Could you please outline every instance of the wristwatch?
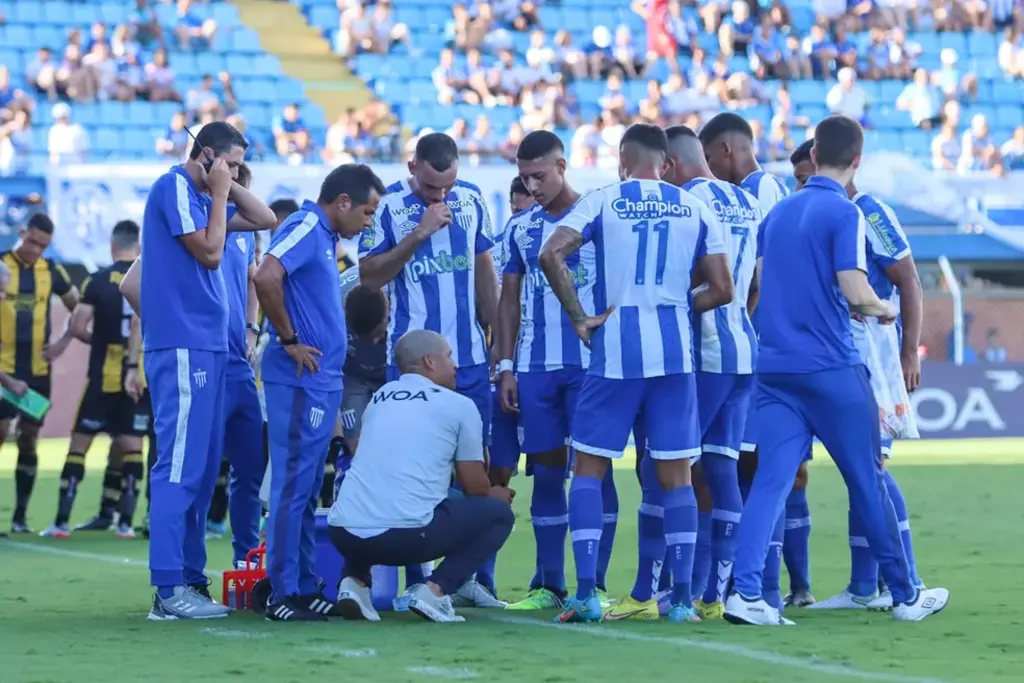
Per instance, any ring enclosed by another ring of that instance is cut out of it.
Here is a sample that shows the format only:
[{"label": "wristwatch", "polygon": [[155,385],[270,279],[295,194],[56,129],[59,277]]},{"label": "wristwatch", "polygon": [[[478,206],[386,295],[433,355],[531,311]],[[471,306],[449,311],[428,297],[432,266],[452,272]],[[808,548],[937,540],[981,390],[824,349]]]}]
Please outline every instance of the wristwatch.
[{"label": "wristwatch", "polygon": [[259,326],[252,324],[247,324],[246,329],[250,331],[259,336],[261,332]]},{"label": "wristwatch", "polygon": [[285,339],[279,337],[279,344],[282,346],[291,346],[299,344],[299,339],[296,333],[290,338]]}]

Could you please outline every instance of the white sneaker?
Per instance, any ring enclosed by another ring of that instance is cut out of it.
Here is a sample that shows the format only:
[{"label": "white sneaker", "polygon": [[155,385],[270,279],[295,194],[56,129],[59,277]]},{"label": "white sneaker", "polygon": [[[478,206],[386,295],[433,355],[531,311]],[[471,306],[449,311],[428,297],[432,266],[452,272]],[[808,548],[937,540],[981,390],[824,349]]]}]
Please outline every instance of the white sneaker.
[{"label": "white sneaker", "polygon": [[890,611],[893,607],[892,593],[886,588],[874,599],[867,604],[867,609],[870,611]]},{"label": "white sneaker", "polygon": [[449,623],[464,622],[465,618],[455,614],[454,607],[450,596],[437,597],[425,584],[420,584],[412,588],[410,597],[409,610],[428,620],[440,623]]},{"label": "white sneaker", "polygon": [[814,610],[851,610],[868,609],[869,604],[878,598],[877,593],[866,597],[854,596],[848,589],[844,589],[841,593],[824,601],[810,605],[805,609]]},{"label": "white sneaker", "polygon": [[410,586],[401,594],[395,597],[392,602],[392,607],[395,612],[408,612],[413,591],[416,586]]},{"label": "white sneaker", "polygon": [[893,618],[898,621],[921,621],[931,615],[941,612],[947,605],[950,594],[948,590],[944,588],[919,589],[917,598],[913,603],[896,605],[892,610]]},{"label": "white sneaker", "polygon": [[468,607],[502,609],[506,607],[507,603],[500,600],[488,589],[483,585],[474,579],[470,579],[459,588],[455,596],[455,603],[460,607]]},{"label": "white sneaker", "polygon": [[374,622],[380,621],[380,617],[373,606],[369,588],[360,584],[351,577],[346,577],[340,582],[337,605],[343,619],[350,620],[366,620]]},{"label": "white sneaker", "polygon": [[792,626],[796,623],[782,617],[778,610],[770,605],[762,599],[754,601],[748,601],[738,594],[734,594],[726,600],[724,615],[725,620],[735,625],[780,626]]}]

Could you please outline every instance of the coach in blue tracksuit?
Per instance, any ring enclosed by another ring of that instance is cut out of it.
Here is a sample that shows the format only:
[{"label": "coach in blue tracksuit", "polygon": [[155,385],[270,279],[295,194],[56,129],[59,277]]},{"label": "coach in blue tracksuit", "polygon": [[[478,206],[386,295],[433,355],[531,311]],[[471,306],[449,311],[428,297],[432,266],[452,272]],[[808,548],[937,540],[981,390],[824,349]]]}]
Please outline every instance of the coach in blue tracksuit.
[{"label": "coach in blue tracksuit", "polygon": [[276,230],[266,256],[256,272],[254,283],[261,308],[272,325],[271,341],[262,359],[262,378],[267,409],[271,476],[267,552],[272,594],[266,618],[279,621],[313,621],[326,619],[315,566],[315,511],[323,477],[325,457],[340,407],[347,337],[335,251],[338,238],[353,238],[369,226],[385,188],[368,166],[348,164],[334,169],[324,180],[317,203],[307,201]]},{"label": "coach in blue tracksuit", "polygon": [[918,621],[942,610],[949,599],[948,590],[916,588],[902,546],[897,519],[882,476],[879,413],[866,370],[852,339],[850,310],[891,323],[899,313],[892,303],[880,300],[867,280],[866,220],[845,190],[860,164],[864,134],[856,120],[832,115],[816,125],[812,157],[818,173],[808,180],[803,190],[779,202],[763,221],[758,237],[758,264],[760,271],[760,330],[756,401],[761,423],[773,428],[761,431],[759,464],[740,524],[734,570],[735,592],[726,603],[725,618],[732,623],[758,625],[791,624],[761,596],[762,574],[772,530],[783,509],[798,468],[816,435],[834,459],[848,487],[851,508],[860,510],[868,542],[893,596],[893,616],[900,621]]}]

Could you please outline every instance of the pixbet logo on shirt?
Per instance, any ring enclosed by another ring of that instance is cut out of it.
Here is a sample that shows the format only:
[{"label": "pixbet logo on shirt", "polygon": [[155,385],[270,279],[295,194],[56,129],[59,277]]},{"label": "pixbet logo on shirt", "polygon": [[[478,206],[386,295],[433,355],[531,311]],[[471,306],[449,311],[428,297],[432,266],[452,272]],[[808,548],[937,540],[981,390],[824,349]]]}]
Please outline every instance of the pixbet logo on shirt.
[{"label": "pixbet logo on shirt", "polygon": [[413,282],[418,282],[425,277],[452,273],[458,271],[470,270],[474,260],[469,253],[457,255],[453,255],[446,251],[442,251],[432,257],[422,257],[411,261],[406,267]]},{"label": "pixbet logo on shirt", "polygon": [[665,217],[691,217],[691,208],[668,202],[655,195],[649,195],[647,198],[637,201],[621,197],[612,202],[611,207],[622,220],[650,220]]},{"label": "pixbet logo on shirt", "polygon": [[[588,284],[589,280],[589,274],[585,267],[581,262],[572,267],[567,267],[572,278],[573,284],[577,289]],[[530,283],[534,290],[542,289],[550,286],[549,282],[543,272],[540,268],[533,268],[529,270],[528,278]]]}]

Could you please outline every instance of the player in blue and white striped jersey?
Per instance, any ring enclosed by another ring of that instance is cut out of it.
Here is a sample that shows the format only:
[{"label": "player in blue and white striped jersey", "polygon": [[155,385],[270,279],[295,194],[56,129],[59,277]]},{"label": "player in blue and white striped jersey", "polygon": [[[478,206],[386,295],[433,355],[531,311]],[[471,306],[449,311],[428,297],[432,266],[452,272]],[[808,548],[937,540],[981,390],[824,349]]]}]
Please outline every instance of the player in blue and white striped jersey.
[{"label": "player in blue and white striped jersey", "polygon": [[722,224],[735,287],[735,296],[730,303],[695,318],[695,325],[700,331],[700,341],[694,345],[697,368],[697,385],[702,448],[699,470],[703,477],[694,476],[700,510],[698,543],[692,590],[704,593],[694,604],[702,618],[721,618],[724,609],[723,600],[730,579],[735,550],[735,533],[743,508],[738,482],[737,463],[752,388],[757,342],[747,308],[748,293],[755,278],[757,229],[765,213],[756,199],[738,186],[713,178],[697,135],[686,126],[675,126],[666,130],[669,142],[669,168],[665,178],[696,196],[712,209]]},{"label": "player in blue and white striped jersey", "polygon": [[[490,436],[492,402],[490,369],[484,327],[494,323],[497,305],[497,281],[492,257],[491,218],[481,191],[474,185],[458,180],[459,160],[456,142],[444,133],[431,133],[420,138],[409,166],[412,177],[389,186],[371,225],[359,241],[361,284],[373,288],[387,288],[391,300],[388,328],[389,379],[397,379],[398,372],[393,363],[393,344],[410,329],[427,329],[445,336],[457,365],[456,390],[474,401],[482,417],[485,446]],[[420,583],[424,577],[407,568],[407,584]]]},{"label": "player in blue and white striped jersey", "polygon": [[[635,422],[645,424],[648,453],[664,490],[652,501],[645,490],[643,504],[663,508],[664,533],[674,580],[669,621],[699,621],[691,604],[690,581],[697,526],[696,502],[690,480],[689,460],[701,454],[690,312],[703,312],[731,301],[734,289],[720,223],[714,213],[695,197],[660,179],[668,148],[665,132],[655,125],[635,124],[626,131],[619,146],[620,175],[623,181],[594,192],[578,202],[543,245],[540,256],[542,270],[581,338],[592,346],[589,370],[581,389],[572,439],[576,459],[569,500],[569,517],[578,582],[575,597],[569,600],[558,621],[596,621],[604,617],[596,593],[597,553],[602,524],[601,482],[611,459],[621,457]],[[579,299],[567,260],[586,243],[593,243],[596,254],[595,310],[603,313],[589,316]],[[647,592],[623,598],[622,604],[632,602],[636,609],[620,611],[618,602],[609,612],[609,618],[657,616],[657,603],[649,598],[650,584],[633,589]],[[691,277],[709,283],[705,290],[691,294]]]}]

